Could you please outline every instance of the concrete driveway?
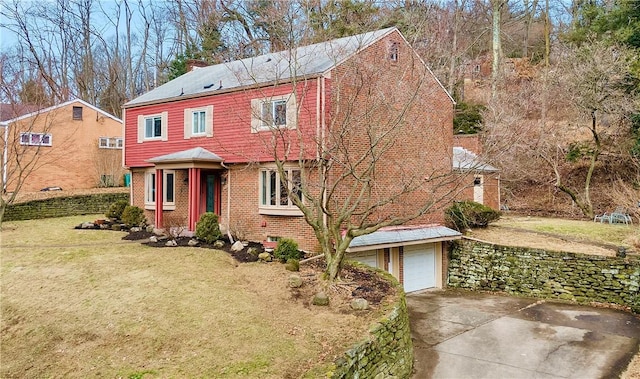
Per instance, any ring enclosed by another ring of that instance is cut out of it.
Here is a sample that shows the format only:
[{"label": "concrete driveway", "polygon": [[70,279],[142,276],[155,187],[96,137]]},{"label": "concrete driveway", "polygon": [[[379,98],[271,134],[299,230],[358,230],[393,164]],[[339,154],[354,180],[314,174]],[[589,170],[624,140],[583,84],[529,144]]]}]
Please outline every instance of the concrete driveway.
[{"label": "concrete driveway", "polygon": [[640,345],[640,319],[628,313],[621,311],[470,292],[438,290],[407,295],[407,299],[415,354],[415,379],[442,378],[602,378],[617,377],[626,367]]}]

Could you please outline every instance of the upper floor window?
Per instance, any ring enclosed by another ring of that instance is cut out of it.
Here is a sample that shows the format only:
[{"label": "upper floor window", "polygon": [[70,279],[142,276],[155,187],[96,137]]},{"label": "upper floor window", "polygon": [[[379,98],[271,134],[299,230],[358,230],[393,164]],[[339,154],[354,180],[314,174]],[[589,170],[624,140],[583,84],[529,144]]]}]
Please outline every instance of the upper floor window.
[{"label": "upper floor window", "polygon": [[83,118],[83,107],[79,106],[73,106],[72,115],[73,113],[73,120],[82,120]]},{"label": "upper floor window", "polygon": [[162,120],[160,116],[151,117],[145,118],[145,138],[149,139],[152,138],[157,138],[162,136]]},{"label": "upper floor window", "polygon": [[197,108],[186,108],[184,111],[184,138],[187,139],[194,137],[209,137],[213,136],[213,105]]},{"label": "upper floor window", "polygon": [[[163,170],[163,210],[171,210],[175,209],[175,171],[171,170]],[[156,170],[145,172],[145,209],[155,209],[156,198],[157,194],[156,187]]]},{"label": "upper floor window", "polygon": [[99,140],[99,148],[112,149],[122,149],[123,147],[123,139],[119,137],[100,137]]},{"label": "upper floor window", "polygon": [[291,94],[287,95],[268,98],[258,99],[252,100],[252,132],[264,131],[273,129],[288,128],[292,129],[296,128],[297,111],[296,109],[295,96]]},{"label": "upper floor window", "polygon": [[52,146],[52,135],[48,133],[36,133],[24,132],[20,134],[20,145],[41,146]]},{"label": "upper floor window", "polygon": [[259,213],[263,214],[284,215],[302,215],[301,211],[297,208],[289,195],[302,199],[301,182],[301,171],[298,169],[287,169],[284,173],[284,178],[282,178],[277,170],[273,169],[265,169],[260,171],[260,190]]},{"label": "upper floor window", "polygon": [[143,142],[146,140],[160,140],[164,141],[168,140],[168,131],[167,127],[168,121],[168,112],[163,112],[159,114],[149,115],[138,115],[138,143]]},{"label": "upper floor window", "polygon": [[399,57],[399,43],[397,42],[391,42],[389,46],[389,54],[388,56],[390,61],[395,62],[397,62]]}]

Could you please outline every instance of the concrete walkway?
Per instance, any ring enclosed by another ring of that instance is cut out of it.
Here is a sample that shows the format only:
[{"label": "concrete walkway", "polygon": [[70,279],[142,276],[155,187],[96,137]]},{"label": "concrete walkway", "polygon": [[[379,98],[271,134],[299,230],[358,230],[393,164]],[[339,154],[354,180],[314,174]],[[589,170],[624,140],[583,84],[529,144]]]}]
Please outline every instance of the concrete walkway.
[{"label": "concrete walkway", "polygon": [[617,377],[626,367],[640,345],[640,317],[621,311],[470,292],[439,290],[407,295],[415,357],[414,379],[443,378],[600,378]]}]

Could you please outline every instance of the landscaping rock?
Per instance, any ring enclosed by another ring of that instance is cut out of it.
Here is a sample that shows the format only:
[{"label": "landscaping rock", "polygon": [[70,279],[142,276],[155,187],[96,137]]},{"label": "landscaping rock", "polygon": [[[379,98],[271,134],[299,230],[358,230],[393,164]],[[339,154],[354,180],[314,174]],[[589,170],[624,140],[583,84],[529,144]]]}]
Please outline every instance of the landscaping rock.
[{"label": "landscaping rock", "polygon": [[355,298],[357,299],[353,299],[351,303],[351,308],[355,310],[364,310],[368,309],[368,302],[366,299],[360,298]]},{"label": "landscaping rock", "polygon": [[269,253],[263,252],[258,255],[258,259],[265,262],[270,262],[272,261],[272,257]]},{"label": "landscaping rock", "polygon": [[157,236],[153,236],[149,237],[149,242],[158,242],[158,240]]},{"label": "landscaping rock", "polygon": [[95,224],[92,222],[83,222],[80,226],[81,229],[93,229],[95,228]]},{"label": "landscaping rock", "polygon": [[224,241],[220,240],[216,240],[213,245],[214,247],[219,249],[224,247],[225,244]]},{"label": "landscaping rock", "polygon": [[188,242],[188,246],[193,246],[191,247],[197,246],[199,245],[199,241],[196,239],[190,239]]},{"label": "landscaping rock", "polygon": [[289,259],[291,260],[288,260],[285,266],[285,269],[289,271],[293,271],[295,272],[299,271],[299,261],[294,259]]},{"label": "landscaping rock", "polygon": [[243,250],[245,246],[240,241],[236,241],[231,247],[231,250],[236,252],[239,251]]},{"label": "landscaping rock", "polygon": [[322,306],[328,306],[329,304],[329,299],[327,295],[323,292],[318,292],[313,298],[312,303],[313,305]]},{"label": "landscaping rock", "polygon": [[105,230],[113,228],[111,224],[101,224],[100,227],[100,229]]},{"label": "landscaping rock", "polygon": [[131,229],[130,227],[130,231],[131,233],[140,232],[141,230],[141,228],[139,227],[132,227]]},{"label": "landscaping rock", "polygon": [[149,233],[153,233],[154,231],[154,227],[152,226],[148,226],[147,225],[146,230]]},{"label": "landscaping rock", "polygon": [[165,243],[166,246],[176,246],[178,245],[176,241],[174,240],[170,240]]},{"label": "landscaping rock", "polygon": [[298,275],[293,274],[289,276],[289,286],[292,288],[298,288],[302,286],[303,285],[303,281],[301,277]]},{"label": "landscaping rock", "polygon": [[247,250],[247,253],[251,255],[256,256],[258,255],[258,250],[254,247],[252,247]]}]

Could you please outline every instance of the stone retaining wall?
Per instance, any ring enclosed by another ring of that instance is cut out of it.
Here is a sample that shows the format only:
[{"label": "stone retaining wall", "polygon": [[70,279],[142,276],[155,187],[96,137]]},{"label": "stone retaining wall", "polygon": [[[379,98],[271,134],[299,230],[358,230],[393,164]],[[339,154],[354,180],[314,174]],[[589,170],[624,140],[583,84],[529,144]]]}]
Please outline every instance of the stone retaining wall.
[{"label": "stone retaining wall", "polygon": [[129,193],[105,193],[103,194],[82,195],[65,197],[59,197],[42,200],[37,200],[8,206],[3,217],[3,221],[11,221],[35,219],[59,217],[88,214],[98,214],[105,213],[113,202],[120,200],[129,201]]},{"label": "stone retaining wall", "polygon": [[496,245],[468,239],[464,239],[452,245],[450,256],[448,275],[448,286],[476,290],[502,291],[510,294],[546,298],[570,300],[582,303],[596,302],[617,304],[630,307],[635,313],[640,313],[640,259],[636,257],[610,257]]},{"label": "stone retaining wall", "polygon": [[334,362],[332,366],[321,377],[338,379],[347,378],[352,379],[365,378],[378,379],[389,378],[404,379],[410,377],[413,369],[413,348],[410,330],[408,313],[404,291],[394,278],[387,274],[385,276],[396,285],[398,292],[397,298],[390,311],[369,330],[369,335],[363,340],[354,346]]}]

